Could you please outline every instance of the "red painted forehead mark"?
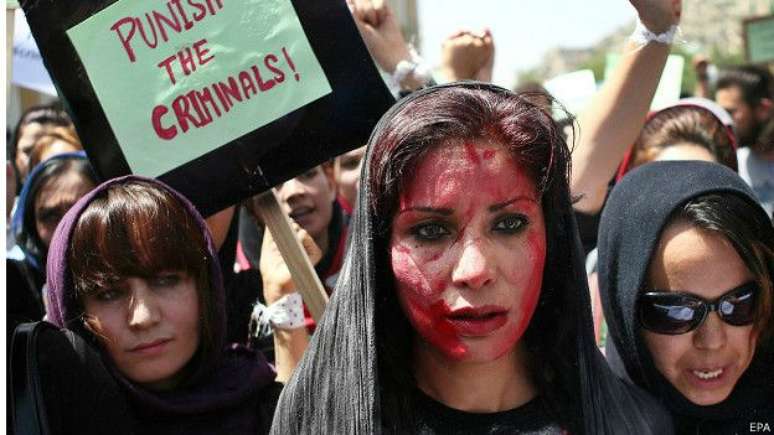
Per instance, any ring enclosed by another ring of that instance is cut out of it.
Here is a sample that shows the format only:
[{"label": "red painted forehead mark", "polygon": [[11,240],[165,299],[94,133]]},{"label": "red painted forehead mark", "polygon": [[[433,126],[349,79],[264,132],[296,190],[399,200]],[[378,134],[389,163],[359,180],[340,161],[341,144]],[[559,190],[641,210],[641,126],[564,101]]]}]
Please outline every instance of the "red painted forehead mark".
[{"label": "red painted forehead mark", "polygon": [[465,142],[464,147],[465,153],[467,160],[476,165],[480,165],[481,161],[478,155],[475,144],[471,142]]},{"label": "red painted forehead mark", "polygon": [[[491,201],[499,202],[513,196],[514,190],[535,189],[532,179],[525,173],[523,168],[502,145],[495,143],[471,141],[444,145],[435,148],[419,162],[414,177],[407,179],[398,199],[398,212],[417,207],[428,207],[450,209],[458,209],[457,204],[461,197],[473,195],[472,199],[485,199],[479,194],[486,194]],[[475,205],[471,203],[459,210],[463,216],[469,217],[469,207]]]}]

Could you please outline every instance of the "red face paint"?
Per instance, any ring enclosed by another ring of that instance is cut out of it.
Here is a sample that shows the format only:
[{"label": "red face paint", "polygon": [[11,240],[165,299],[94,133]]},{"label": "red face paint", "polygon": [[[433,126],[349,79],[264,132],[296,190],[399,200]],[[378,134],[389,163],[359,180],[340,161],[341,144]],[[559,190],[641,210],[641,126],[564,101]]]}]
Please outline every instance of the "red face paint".
[{"label": "red face paint", "polygon": [[480,159],[478,155],[478,151],[474,143],[468,142],[464,144],[465,153],[468,161],[476,165],[480,164]]},{"label": "red face paint", "polygon": [[400,207],[393,220],[390,248],[392,267],[399,299],[408,318],[424,342],[452,361],[492,361],[512,351],[528,326],[540,296],[546,251],[544,220],[535,184],[524,169],[513,160],[506,149],[497,143],[474,142],[455,145],[443,145],[431,151],[417,166],[416,177],[408,182],[399,202]]}]

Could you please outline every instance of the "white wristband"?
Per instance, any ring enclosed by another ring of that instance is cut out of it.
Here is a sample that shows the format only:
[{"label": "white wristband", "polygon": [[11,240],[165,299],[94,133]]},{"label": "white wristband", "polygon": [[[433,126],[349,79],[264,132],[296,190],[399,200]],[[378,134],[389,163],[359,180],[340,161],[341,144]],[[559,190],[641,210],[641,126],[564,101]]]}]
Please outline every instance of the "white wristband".
[{"label": "white wristband", "polygon": [[672,44],[679,31],[679,27],[676,25],[672,25],[665,33],[656,34],[645,27],[645,25],[638,19],[635,29],[629,39],[633,42],[639,45],[647,45],[650,41],[668,45]]},{"label": "white wristband", "polygon": [[401,90],[403,81],[409,76],[412,76],[415,80],[424,84],[429,82],[432,78],[432,74],[429,68],[424,63],[422,59],[418,54],[413,46],[409,44],[409,51],[411,58],[410,60],[405,59],[400,61],[396,66],[390,77],[393,85],[397,88]]},{"label": "white wristband", "polygon": [[268,307],[260,303],[256,303],[253,309],[250,320],[250,327],[251,335],[259,338],[263,336],[268,335],[271,328],[286,330],[298,329],[305,326],[305,322],[302,296],[298,293],[292,293],[284,296],[269,306]]}]

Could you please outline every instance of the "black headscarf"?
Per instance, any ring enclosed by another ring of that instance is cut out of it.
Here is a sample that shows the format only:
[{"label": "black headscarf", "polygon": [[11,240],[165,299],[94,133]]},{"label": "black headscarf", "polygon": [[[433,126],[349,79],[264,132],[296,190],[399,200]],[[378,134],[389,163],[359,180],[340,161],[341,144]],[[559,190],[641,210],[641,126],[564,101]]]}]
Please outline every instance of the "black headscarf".
[{"label": "black headscarf", "polygon": [[[774,413],[774,359],[772,349],[759,347],[749,368],[740,379],[730,397],[717,405],[707,406],[695,405],[678,392],[657,370],[642,337],[641,327],[636,319],[636,306],[639,294],[645,287],[651,258],[659,243],[660,236],[674,214],[692,199],[709,194],[731,194],[749,202],[756,213],[761,213],[758,222],[771,223],[763,210],[757,203],[754,194],[738,175],[722,165],[695,161],[665,161],[646,164],[629,173],[614,188],[603,211],[599,232],[599,282],[604,311],[615,353],[620,357],[620,373],[658,397],[672,413],[680,432],[723,433],[727,430],[735,430],[734,419],[747,432],[756,415],[761,416],[770,411]],[[724,426],[724,422],[733,426]]]},{"label": "black headscarf", "polygon": [[[349,251],[332,298],[299,366],[284,390],[275,414],[272,432],[276,434],[409,432],[415,427],[401,423],[415,421],[416,408],[409,405],[416,384],[409,370],[397,371],[393,365],[411,365],[408,361],[385,359],[385,352],[400,346],[410,346],[413,334],[396,301],[391,267],[388,254],[390,216],[376,212],[370,182],[375,147],[396,116],[410,104],[420,99],[431,106],[436,99],[453,94],[472,101],[487,93],[510,99],[520,99],[509,91],[489,84],[466,82],[433,87],[416,92],[399,102],[382,117],[369,141],[351,233]],[[545,399],[550,398],[552,415],[572,433],[604,434],[623,433],[669,433],[670,422],[659,406],[642,392],[619,381],[605,363],[594,342],[589,296],[583,264],[583,256],[574,219],[566,176],[567,170],[554,159],[568,160],[569,153],[563,140],[552,155],[550,165],[557,170],[543,203],[548,239],[548,253],[540,301],[524,339],[547,360],[535,359],[535,371],[551,372],[550,385],[538,393]],[[539,133],[559,134],[548,115],[541,111]],[[541,110],[529,102],[527,110]]]}]

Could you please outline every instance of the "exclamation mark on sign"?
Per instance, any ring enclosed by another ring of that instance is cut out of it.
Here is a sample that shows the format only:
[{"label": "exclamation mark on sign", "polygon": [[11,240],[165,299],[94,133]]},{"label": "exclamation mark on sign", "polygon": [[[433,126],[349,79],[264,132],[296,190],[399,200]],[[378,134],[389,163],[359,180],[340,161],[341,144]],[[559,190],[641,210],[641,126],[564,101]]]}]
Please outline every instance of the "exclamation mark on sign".
[{"label": "exclamation mark on sign", "polygon": [[288,64],[295,74],[294,73],[295,79],[296,81],[300,81],[300,75],[296,70],[296,68],[294,64],[285,47],[282,47],[282,51]]}]

